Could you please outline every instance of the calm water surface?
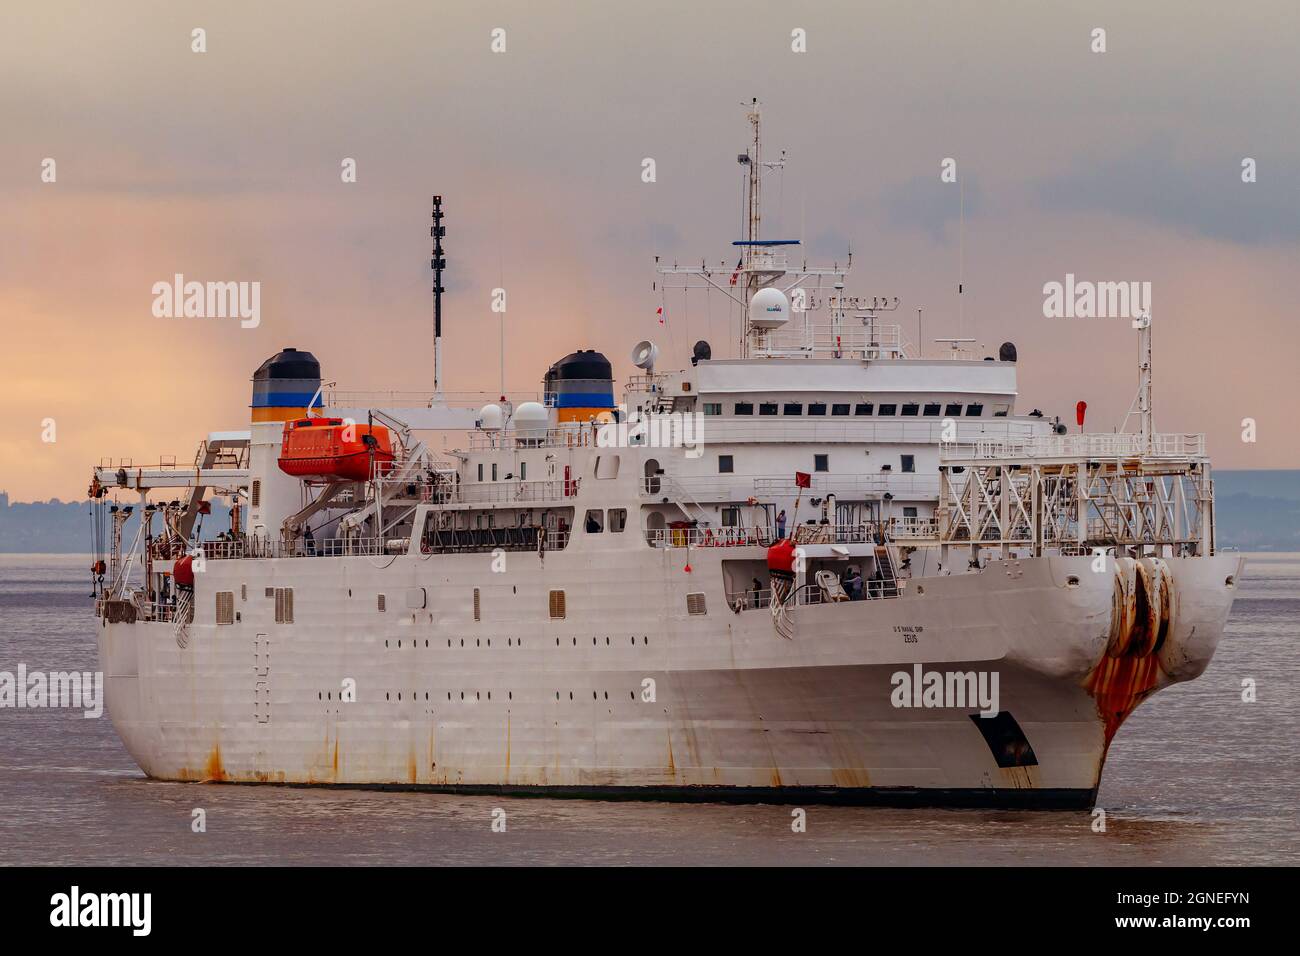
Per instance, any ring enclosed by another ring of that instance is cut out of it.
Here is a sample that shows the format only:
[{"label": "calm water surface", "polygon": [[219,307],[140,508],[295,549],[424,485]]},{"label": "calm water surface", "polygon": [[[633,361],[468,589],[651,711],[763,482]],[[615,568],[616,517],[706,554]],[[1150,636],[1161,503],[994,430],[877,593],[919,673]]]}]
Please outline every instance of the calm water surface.
[{"label": "calm water surface", "polygon": [[[85,720],[77,710],[0,710],[0,864],[740,864],[1043,864],[1080,865],[1300,864],[1297,782],[1300,778],[1297,643],[1300,632],[1300,554],[1252,554],[1225,636],[1211,667],[1200,679],[1165,690],[1141,707],[1116,735],[1098,801],[1109,812],[1107,833],[1093,833],[1087,812],[1011,812],[809,807],[807,833],[791,833],[789,807],[551,800],[148,782],[119,743],[108,719]],[[0,554],[0,670],[94,670],[96,665],[86,557]],[[493,834],[489,822],[496,806],[507,810],[508,832]],[[191,811],[200,806],[207,812],[207,833],[191,833]],[[1241,702],[1242,679],[1258,682],[1258,702]]]}]

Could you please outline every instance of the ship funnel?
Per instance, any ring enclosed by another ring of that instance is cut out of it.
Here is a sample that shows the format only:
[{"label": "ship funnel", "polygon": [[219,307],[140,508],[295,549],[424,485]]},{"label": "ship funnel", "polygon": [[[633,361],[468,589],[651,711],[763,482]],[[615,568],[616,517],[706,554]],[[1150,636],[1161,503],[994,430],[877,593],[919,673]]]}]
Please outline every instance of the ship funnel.
[{"label": "ship funnel", "polygon": [[635,366],[649,372],[653,372],[653,368],[659,352],[658,347],[648,340],[643,340],[634,347],[631,354],[631,360]]}]

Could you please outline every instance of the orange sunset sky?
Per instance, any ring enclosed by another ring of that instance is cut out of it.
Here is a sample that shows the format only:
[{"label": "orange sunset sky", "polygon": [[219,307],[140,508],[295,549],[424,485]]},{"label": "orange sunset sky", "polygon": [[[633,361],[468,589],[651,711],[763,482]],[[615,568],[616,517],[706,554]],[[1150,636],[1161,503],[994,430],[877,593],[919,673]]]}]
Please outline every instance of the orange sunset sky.
[{"label": "orange sunset sky", "polygon": [[[855,257],[849,292],[901,297],[904,332],[916,342],[916,309],[923,308],[925,337],[973,334],[992,355],[1005,339],[1019,346],[1021,411],[1036,407],[1071,420],[1076,399],[1087,400],[1091,427],[1109,429],[1120,422],[1136,390],[1137,336],[1123,319],[1044,319],[1043,285],[1071,274],[1096,281],[1152,282],[1158,429],[1206,432],[1218,468],[1299,468],[1295,278],[1300,269],[1300,8],[1293,2],[998,3],[562,2],[23,3],[10,4],[0,36],[0,304],[5,350],[0,427],[0,487],[16,500],[79,499],[100,456],[189,459],[207,431],[245,426],[252,370],[284,345],[314,351],[327,379],[355,389],[423,389],[431,383],[429,195],[442,193],[447,213],[446,389],[497,389],[500,344],[490,290],[506,288],[506,386],[535,391],[548,364],[577,347],[601,349],[624,377],[631,344],[647,336],[661,344],[660,368],[681,365],[698,337],[728,355],[727,306],[669,296],[666,328],[656,321],[653,256],[719,263],[740,235],[740,167],[749,133],[741,101],[763,100],[766,155],[786,150],[788,169],[765,180],[767,237],[803,239],[811,262]],[[244,330],[235,319],[155,318],[151,286],[178,273],[192,280],[261,282],[261,326]],[[964,328],[958,328],[958,187],[939,181],[942,159],[953,156],[965,189]],[[642,158],[656,159],[657,182],[641,182]],[[1257,420],[1258,442],[1241,441],[1242,419]],[[790,51],[794,28],[807,30],[807,53]],[[341,182],[343,159],[357,160],[357,183]],[[191,52],[193,28],[206,30],[207,53]],[[1257,183],[1242,183],[1243,158],[1257,161]],[[506,53],[489,49],[495,27],[506,30]],[[1106,53],[1091,52],[1095,27],[1106,29]],[[57,181],[41,182],[44,159],[56,160]],[[44,419],[55,419],[57,441],[42,442]]]}]

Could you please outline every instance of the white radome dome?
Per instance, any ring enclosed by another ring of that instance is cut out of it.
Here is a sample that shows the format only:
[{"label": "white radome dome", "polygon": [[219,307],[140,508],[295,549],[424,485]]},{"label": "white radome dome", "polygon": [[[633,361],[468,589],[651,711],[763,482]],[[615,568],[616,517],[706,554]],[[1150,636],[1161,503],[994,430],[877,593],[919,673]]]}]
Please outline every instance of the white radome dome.
[{"label": "white radome dome", "polygon": [[479,428],[485,431],[500,431],[504,424],[504,412],[498,404],[490,403],[480,409],[478,421]]},{"label": "white radome dome", "polygon": [[537,402],[530,401],[521,403],[516,409],[512,421],[513,426],[517,437],[523,439],[539,439],[544,437],[549,426],[549,412],[545,406]]},{"label": "white radome dome", "polygon": [[750,325],[758,329],[770,329],[781,328],[790,318],[790,301],[780,289],[769,287],[758,291],[751,300],[749,308]]}]

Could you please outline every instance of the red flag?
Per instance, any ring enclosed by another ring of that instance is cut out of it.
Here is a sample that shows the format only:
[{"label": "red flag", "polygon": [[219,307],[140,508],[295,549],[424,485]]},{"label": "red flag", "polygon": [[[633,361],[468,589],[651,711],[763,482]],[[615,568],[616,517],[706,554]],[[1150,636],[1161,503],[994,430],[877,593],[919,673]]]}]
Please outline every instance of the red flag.
[{"label": "red flag", "polygon": [[811,488],[811,474],[797,471],[795,474],[795,483],[798,488]]},{"label": "red flag", "polygon": [[735,272],[731,275],[729,284],[733,286],[737,284],[740,269],[743,262],[743,255],[738,261]]}]

